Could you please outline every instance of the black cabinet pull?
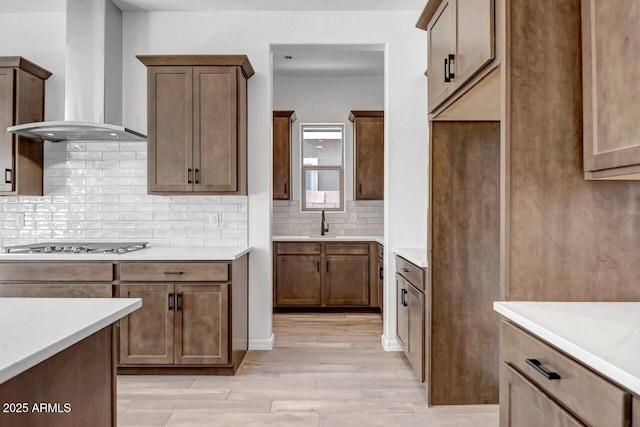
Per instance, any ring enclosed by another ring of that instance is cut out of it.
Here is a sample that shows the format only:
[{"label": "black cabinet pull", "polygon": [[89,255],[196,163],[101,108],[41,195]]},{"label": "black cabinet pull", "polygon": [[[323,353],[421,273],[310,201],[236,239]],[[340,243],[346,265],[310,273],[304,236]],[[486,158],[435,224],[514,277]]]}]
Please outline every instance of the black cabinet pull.
[{"label": "black cabinet pull", "polygon": [[287,183],[284,183],[284,194],[287,194]]},{"label": "black cabinet pull", "polygon": [[191,176],[192,170],[193,169],[189,168],[187,170],[187,183],[190,184],[192,183]]},{"label": "black cabinet pull", "polygon": [[175,310],[177,311],[181,311],[182,309],[182,293],[176,293],[175,296]]},{"label": "black cabinet pull", "polygon": [[525,359],[526,363],[532,367],[546,378],[549,380],[557,380],[561,379],[560,375],[558,374],[559,373],[546,371],[542,366],[541,362],[539,360],[535,359]]},{"label": "black cabinet pull", "polygon": [[11,184],[12,182],[12,169],[5,169],[5,183],[7,184]]},{"label": "black cabinet pull", "polygon": [[194,171],[194,178],[195,184],[199,184],[199,180],[198,176],[199,172],[199,169],[196,168]]},{"label": "black cabinet pull", "polygon": [[168,311],[172,311],[173,309],[173,305],[172,305],[174,297],[174,294],[172,293],[168,293],[167,296],[167,305]]},{"label": "black cabinet pull", "polygon": [[326,271],[328,274],[329,270],[329,261],[327,261],[326,264]]},{"label": "black cabinet pull", "polygon": [[405,297],[407,294],[408,293],[406,289],[402,289],[401,292],[401,304],[406,307],[408,305]]},{"label": "black cabinet pull", "polygon": [[359,193],[361,194],[363,193],[362,188],[362,183],[359,183]]},{"label": "black cabinet pull", "polygon": [[448,58],[445,58],[444,61],[444,81],[445,83],[449,83],[451,80],[448,74],[449,67],[448,66]]},{"label": "black cabinet pull", "polygon": [[319,274],[320,270],[320,261],[317,261],[317,271]]},{"label": "black cabinet pull", "polygon": [[401,271],[405,273],[408,273],[410,270],[407,268],[403,267],[402,269],[401,267]]},{"label": "black cabinet pull", "polygon": [[448,68],[447,73],[448,77],[450,80],[454,78],[455,78],[455,73],[451,72],[451,68],[452,64],[455,60],[455,55],[453,54],[449,54],[448,57]]},{"label": "black cabinet pull", "polygon": [[164,274],[167,275],[182,275],[183,273],[183,271],[165,271]]},{"label": "black cabinet pull", "polygon": [[382,280],[384,279],[383,272],[383,267],[381,267],[383,266],[379,267],[379,279]]}]

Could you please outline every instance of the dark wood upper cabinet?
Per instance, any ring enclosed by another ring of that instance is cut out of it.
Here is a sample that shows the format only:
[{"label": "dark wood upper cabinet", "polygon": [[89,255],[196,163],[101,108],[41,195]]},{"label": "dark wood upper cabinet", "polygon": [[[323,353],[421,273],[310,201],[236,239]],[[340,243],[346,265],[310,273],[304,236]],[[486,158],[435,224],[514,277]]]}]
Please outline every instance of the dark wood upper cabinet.
[{"label": "dark wood upper cabinet", "polygon": [[636,84],[640,78],[640,64],[634,61],[625,65],[623,73],[614,66],[622,56],[640,51],[640,33],[636,30],[640,24],[640,10],[626,2],[602,2],[591,0],[582,0],[582,33],[583,91],[584,163],[585,179],[640,179],[640,122],[637,117],[640,110],[640,93]]},{"label": "dark wood upper cabinet", "polygon": [[247,80],[255,73],[246,55],[170,55],[166,56],[137,56],[148,67],[148,189],[150,194],[178,194],[183,193],[237,195],[247,195]]},{"label": "dark wood upper cabinet", "polygon": [[495,33],[494,0],[429,0],[418,22],[416,27],[426,30],[428,34],[428,111],[432,112],[463,86],[495,58]]},{"label": "dark wood upper cabinet", "polygon": [[6,132],[6,128],[11,126],[44,120],[45,81],[52,73],[21,57],[0,57],[0,130],[0,195],[28,195],[43,196],[43,141],[19,136]]},{"label": "dark wood upper cabinet", "polygon": [[353,122],[354,134],[354,200],[383,200],[384,196],[384,111],[350,111],[349,120]]},{"label": "dark wood upper cabinet", "polygon": [[291,154],[292,124],[296,119],[295,111],[287,110],[285,111],[273,111],[273,200],[291,200]]}]

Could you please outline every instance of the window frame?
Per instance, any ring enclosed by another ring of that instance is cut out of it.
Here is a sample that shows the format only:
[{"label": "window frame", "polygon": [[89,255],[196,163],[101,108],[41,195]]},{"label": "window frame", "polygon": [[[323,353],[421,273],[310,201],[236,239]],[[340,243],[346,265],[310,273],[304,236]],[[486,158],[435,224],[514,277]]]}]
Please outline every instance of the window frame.
[{"label": "window frame", "polygon": [[[300,176],[300,212],[319,212],[323,209],[328,212],[345,212],[345,174],[346,152],[345,123],[300,123],[300,137],[299,142],[300,154],[299,158],[301,175]],[[341,141],[342,149],[342,162],[341,166],[328,166],[304,165],[304,127],[316,127],[339,128],[342,130],[342,137]],[[306,171],[332,171],[334,170],[339,172],[339,186],[340,196],[339,207],[333,208],[312,207],[307,207],[306,198]]]}]

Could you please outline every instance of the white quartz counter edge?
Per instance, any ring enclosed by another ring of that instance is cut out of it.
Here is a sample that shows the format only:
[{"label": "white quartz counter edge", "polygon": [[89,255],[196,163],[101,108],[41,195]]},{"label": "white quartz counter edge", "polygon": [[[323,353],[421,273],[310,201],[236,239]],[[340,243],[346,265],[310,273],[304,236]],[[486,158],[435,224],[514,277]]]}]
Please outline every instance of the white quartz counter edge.
[{"label": "white quartz counter edge", "polygon": [[0,384],[5,382],[126,316],[142,306],[141,299],[135,298],[101,299],[67,298],[0,298],[0,372]]},{"label": "white quartz counter edge", "polygon": [[375,242],[382,245],[384,244],[383,237],[379,236],[315,236],[293,235],[279,235],[275,236],[272,236],[273,241],[278,242],[278,241],[283,242],[342,242],[346,241],[355,242]]},{"label": "white quartz counter edge", "polygon": [[426,249],[422,248],[393,248],[392,251],[395,254],[400,256],[409,261],[415,265],[421,268],[428,268],[428,263]]},{"label": "white quartz counter edge", "polygon": [[[529,332],[554,346],[575,359],[640,397],[640,368],[637,362],[637,356],[640,352],[640,333],[638,322],[640,318],[640,303],[567,303],[545,302],[494,302],[494,310]],[[547,308],[546,316],[541,321],[534,321],[527,314],[527,308]],[[616,316],[624,312],[625,317],[630,312],[634,313],[635,325],[627,321],[617,322]],[[588,345],[578,345],[571,336],[574,332],[577,335],[581,333],[590,334],[590,338],[580,337],[580,339],[588,341]],[[599,316],[592,309],[596,304],[607,308],[606,316]],[[591,334],[597,324],[607,323],[596,335]],[[575,317],[576,324],[568,324],[571,317]],[[566,307],[578,308],[567,314]],[[552,314],[556,308],[558,313],[558,319]],[[632,310],[623,310],[626,306]],[[625,327],[630,330],[619,330]],[[601,337],[601,343],[596,337]],[[541,325],[543,320],[546,325]],[[577,311],[581,314],[573,314]]]},{"label": "white quartz counter edge", "polygon": [[104,261],[108,262],[119,261],[232,261],[238,259],[251,251],[252,247],[150,247],[143,249],[121,254],[103,254],[99,253],[93,254],[49,253],[19,254],[4,253],[0,255],[0,261]]}]

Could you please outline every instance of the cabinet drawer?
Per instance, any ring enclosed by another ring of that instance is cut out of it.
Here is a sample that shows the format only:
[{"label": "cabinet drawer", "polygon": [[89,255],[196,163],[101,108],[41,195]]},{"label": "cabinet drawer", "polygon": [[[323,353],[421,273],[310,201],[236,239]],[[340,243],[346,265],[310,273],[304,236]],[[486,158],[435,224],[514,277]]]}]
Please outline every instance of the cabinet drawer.
[{"label": "cabinet drawer", "polygon": [[112,298],[112,285],[104,283],[75,283],[71,284],[59,283],[11,283],[7,284],[0,284],[0,297],[34,297],[57,298]]},{"label": "cabinet drawer", "polygon": [[384,259],[384,246],[379,244],[377,246],[378,257],[382,259]]},{"label": "cabinet drawer", "polygon": [[154,281],[167,282],[206,281],[208,282],[229,281],[229,264],[225,262],[219,263],[122,263],[120,266],[120,279],[122,282],[133,281],[156,282]]},{"label": "cabinet drawer", "polygon": [[62,281],[85,282],[111,282],[113,279],[113,267],[112,263],[103,263],[54,262],[50,263],[0,263],[0,281],[36,281],[51,282]]},{"label": "cabinet drawer", "polygon": [[369,243],[327,243],[325,247],[325,254],[330,255],[369,255]]},{"label": "cabinet drawer", "polygon": [[[630,413],[631,395],[605,379],[534,337],[507,322],[503,322],[501,326],[502,342],[502,356],[503,361],[515,367],[534,383],[589,425],[596,427],[600,426],[604,427],[625,426],[629,425]],[[528,363],[526,359],[536,359],[545,371],[557,373],[561,379],[550,380]]]},{"label": "cabinet drawer", "polygon": [[424,292],[425,288],[424,283],[424,270],[416,266],[403,258],[399,256],[396,256],[396,271],[403,276],[412,284],[417,288]]},{"label": "cabinet drawer", "polygon": [[316,242],[305,243],[297,242],[290,243],[276,243],[276,255],[319,255],[321,252],[321,244]]}]

